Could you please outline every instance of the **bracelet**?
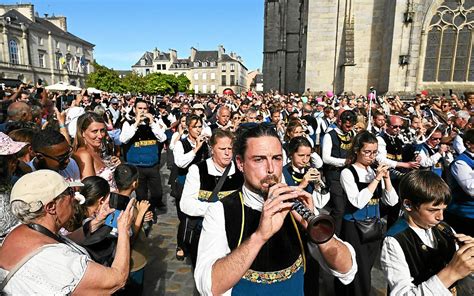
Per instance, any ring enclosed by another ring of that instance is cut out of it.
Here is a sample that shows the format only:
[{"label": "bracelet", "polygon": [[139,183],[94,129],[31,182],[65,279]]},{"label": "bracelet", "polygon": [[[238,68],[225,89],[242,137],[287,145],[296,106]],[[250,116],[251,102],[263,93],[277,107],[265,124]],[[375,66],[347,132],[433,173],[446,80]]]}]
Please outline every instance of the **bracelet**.
[{"label": "bracelet", "polygon": [[381,180],[382,179],[373,178],[377,181],[380,182]]},{"label": "bracelet", "polygon": [[59,128],[61,129],[66,127],[65,126],[64,124],[59,124]]}]

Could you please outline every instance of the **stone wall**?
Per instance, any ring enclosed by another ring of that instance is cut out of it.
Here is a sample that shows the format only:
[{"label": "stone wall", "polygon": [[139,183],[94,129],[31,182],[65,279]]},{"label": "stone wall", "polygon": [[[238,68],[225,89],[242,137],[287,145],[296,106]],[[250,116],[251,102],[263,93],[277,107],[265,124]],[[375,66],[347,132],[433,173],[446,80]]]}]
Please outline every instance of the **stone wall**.
[{"label": "stone wall", "polygon": [[464,82],[424,82],[422,77],[426,47],[426,33],[432,17],[444,0],[306,0],[302,1],[284,0],[277,1],[265,0],[264,66],[263,70],[266,92],[270,89],[280,89],[284,92],[295,91],[302,92],[309,87],[313,92],[331,90],[337,93],[352,91],[358,94],[365,94],[372,85],[381,93],[411,95],[425,89],[437,94],[446,93],[451,89],[466,90],[472,88],[472,83]]}]

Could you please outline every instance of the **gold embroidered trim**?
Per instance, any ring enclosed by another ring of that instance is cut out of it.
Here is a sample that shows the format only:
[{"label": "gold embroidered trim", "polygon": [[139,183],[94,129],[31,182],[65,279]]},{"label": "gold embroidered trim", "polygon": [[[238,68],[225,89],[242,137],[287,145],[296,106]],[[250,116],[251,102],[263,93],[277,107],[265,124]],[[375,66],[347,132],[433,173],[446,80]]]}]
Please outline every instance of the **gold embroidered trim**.
[{"label": "gold embroidered trim", "polygon": [[303,260],[301,254],[294,263],[289,267],[282,270],[269,272],[265,272],[255,271],[250,269],[244,274],[243,278],[249,281],[254,283],[265,284],[271,284],[289,279],[301,268],[303,264]]},{"label": "gold embroidered trim", "polygon": [[[210,198],[212,194],[212,192],[210,191],[200,190],[199,192],[198,199],[202,201],[208,201]],[[232,190],[230,191],[222,191],[217,194],[219,200],[227,196],[236,191],[237,190]]]}]

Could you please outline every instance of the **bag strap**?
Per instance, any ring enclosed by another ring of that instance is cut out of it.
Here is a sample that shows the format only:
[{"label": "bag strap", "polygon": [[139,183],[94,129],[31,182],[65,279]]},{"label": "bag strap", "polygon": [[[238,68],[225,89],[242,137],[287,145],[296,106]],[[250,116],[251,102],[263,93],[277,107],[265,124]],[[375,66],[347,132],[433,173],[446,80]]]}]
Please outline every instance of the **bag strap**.
[{"label": "bag strap", "polygon": [[0,291],[2,291],[13,276],[20,268],[36,255],[46,248],[54,246],[50,244],[48,245],[44,245],[39,248],[28,254],[17,263],[9,272],[3,281],[1,282],[0,287]]},{"label": "bag strap", "polygon": [[218,194],[222,187],[225,180],[226,179],[232,165],[232,161],[226,168],[223,174],[219,179],[217,184],[213,191],[209,200],[212,202],[214,202],[218,201]]}]

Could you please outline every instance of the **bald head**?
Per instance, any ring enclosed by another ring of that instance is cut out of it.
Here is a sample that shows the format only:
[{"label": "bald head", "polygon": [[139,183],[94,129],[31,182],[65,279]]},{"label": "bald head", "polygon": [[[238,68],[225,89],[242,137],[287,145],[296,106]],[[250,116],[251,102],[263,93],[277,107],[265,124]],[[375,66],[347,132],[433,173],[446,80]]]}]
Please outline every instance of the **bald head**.
[{"label": "bald head", "polygon": [[391,115],[389,118],[387,129],[386,128],[387,133],[393,136],[400,134],[401,129],[403,125],[403,120],[398,116]]},{"label": "bald head", "polygon": [[8,107],[7,112],[9,120],[14,121],[25,121],[23,122],[29,121],[33,118],[32,117],[31,107],[27,104],[23,102],[14,102]]}]

